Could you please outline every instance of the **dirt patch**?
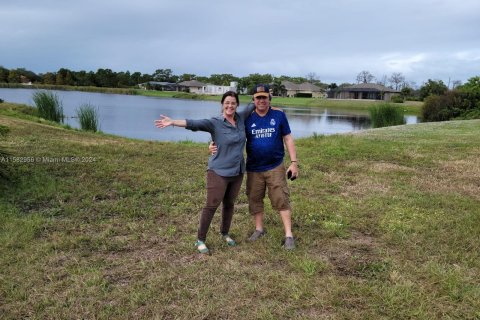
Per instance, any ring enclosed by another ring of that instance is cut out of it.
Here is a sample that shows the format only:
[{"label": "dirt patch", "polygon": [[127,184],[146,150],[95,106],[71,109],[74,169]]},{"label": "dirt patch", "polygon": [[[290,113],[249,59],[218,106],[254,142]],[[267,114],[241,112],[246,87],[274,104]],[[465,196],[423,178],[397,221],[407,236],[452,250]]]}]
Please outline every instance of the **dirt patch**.
[{"label": "dirt patch", "polygon": [[414,173],[417,171],[414,169],[409,167],[403,166],[397,164],[385,162],[374,162],[376,163],[372,163],[370,167],[372,171],[380,173],[384,173],[393,171],[409,173]]},{"label": "dirt patch", "polygon": [[343,276],[347,276],[365,278],[378,277],[388,268],[388,264],[381,260],[378,251],[378,244],[376,239],[369,235],[357,231],[353,231],[349,239],[339,239],[330,243],[328,246],[320,248],[320,254],[331,264],[334,273]]}]

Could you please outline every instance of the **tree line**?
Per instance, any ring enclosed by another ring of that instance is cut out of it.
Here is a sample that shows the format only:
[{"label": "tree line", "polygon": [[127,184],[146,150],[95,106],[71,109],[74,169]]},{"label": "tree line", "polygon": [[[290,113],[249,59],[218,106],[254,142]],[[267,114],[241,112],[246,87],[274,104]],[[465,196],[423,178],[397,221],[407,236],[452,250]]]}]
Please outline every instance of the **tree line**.
[{"label": "tree line", "polygon": [[306,77],[293,77],[285,76],[275,77],[270,74],[251,74],[245,77],[237,77],[231,74],[213,74],[208,77],[185,73],[180,75],[175,75],[171,69],[157,69],[151,74],[136,72],[131,73],[130,71],[115,72],[110,69],[99,69],[95,72],[91,71],[75,71],[64,68],[60,68],[57,72],[49,72],[38,74],[24,68],[8,69],[0,66],[0,83],[25,83],[30,82],[34,84],[79,86],[88,86],[118,88],[131,88],[150,81],[175,83],[193,80],[216,85],[230,85],[231,82],[237,82],[240,88],[251,88],[258,83],[271,83],[286,80],[296,83],[309,82],[324,88],[329,86],[322,83],[313,72]]},{"label": "tree line", "polygon": [[311,83],[325,90],[334,91],[356,83],[373,83],[380,84],[400,92],[402,99],[417,100],[423,100],[432,93],[442,93],[444,88],[451,89],[461,86],[461,82],[457,80],[447,85],[440,80],[429,80],[419,87],[413,82],[407,81],[402,73],[393,73],[389,76],[384,75],[378,78],[368,71],[364,70],[358,73],[353,83],[346,82],[338,85],[334,83],[327,84],[322,82],[317,74],[312,71],[303,77],[294,77],[282,75],[278,77],[268,74],[255,73],[244,77],[237,77],[231,74],[213,74],[207,77],[186,73],[176,76],[171,69],[157,69],[151,74],[126,71],[117,72],[101,68],[96,71],[77,71],[61,68],[57,71],[37,74],[24,68],[8,69],[0,66],[0,83],[26,83],[51,85],[84,86],[115,88],[134,88],[140,84],[152,81],[175,83],[193,80],[216,85],[228,85],[232,82],[237,82],[240,90],[251,93],[255,85],[259,83],[270,83],[275,95],[282,95],[286,90],[282,84],[284,80],[298,84],[306,82]]}]

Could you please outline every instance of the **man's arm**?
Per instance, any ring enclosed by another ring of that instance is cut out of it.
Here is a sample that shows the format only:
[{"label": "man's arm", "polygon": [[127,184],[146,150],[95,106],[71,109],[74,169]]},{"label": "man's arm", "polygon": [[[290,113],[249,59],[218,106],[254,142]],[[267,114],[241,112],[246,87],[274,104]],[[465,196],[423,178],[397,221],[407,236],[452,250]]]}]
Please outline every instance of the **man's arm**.
[{"label": "man's arm", "polygon": [[296,150],[293,137],[291,134],[289,134],[283,137],[284,141],[284,142],[288,151],[291,163],[288,168],[286,172],[291,171],[292,173],[292,178],[297,178],[298,176],[298,161],[296,153]]}]

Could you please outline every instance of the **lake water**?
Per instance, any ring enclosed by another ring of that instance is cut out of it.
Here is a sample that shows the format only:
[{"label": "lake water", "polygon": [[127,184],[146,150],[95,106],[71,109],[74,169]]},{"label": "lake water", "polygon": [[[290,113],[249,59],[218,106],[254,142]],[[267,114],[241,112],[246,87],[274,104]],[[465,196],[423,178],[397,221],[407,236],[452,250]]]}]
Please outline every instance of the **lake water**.
[{"label": "lake water", "polygon": [[[148,140],[171,141],[189,140],[199,142],[207,142],[211,139],[209,133],[199,132],[194,132],[181,128],[156,129],[154,125],[154,120],[159,118],[160,114],[166,115],[174,119],[199,119],[208,118],[220,114],[221,107],[219,102],[187,100],[126,95],[82,92],[72,91],[54,91],[62,101],[66,118],[65,123],[75,128],[79,128],[78,119],[75,118],[76,110],[83,104],[88,103],[98,108],[100,126],[100,130],[106,133],[127,137]],[[282,107],[287,115],[294,138],[307,137],[316,134],[331,134],[351,132],[370,128],[371,124],[368,114],[348,111],[332,111],[324,108]],[[29,89],[6,89],[0,88],[0,98],[7,102],[20,103],[34,106],[32,96],[35,90]],[[406,116],[407,124],[418,123],[417,116]]]}]

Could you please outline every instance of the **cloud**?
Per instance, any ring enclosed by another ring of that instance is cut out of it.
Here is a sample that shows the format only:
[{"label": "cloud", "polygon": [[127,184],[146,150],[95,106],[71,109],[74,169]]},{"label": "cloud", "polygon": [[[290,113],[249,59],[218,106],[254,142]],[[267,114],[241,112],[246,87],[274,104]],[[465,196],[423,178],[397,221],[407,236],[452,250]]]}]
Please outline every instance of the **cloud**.
[{"label": "cloud", "polygon": [[25,0],[0,3],[0,11],[2,48],[0,52],[0,64],[8,68],[24,67],[36,72],[55,71],[62,67],[74,70],[95,70],[99,68],[110,68],[116,71],[136,71],[150,73],[159,68],[171,68],[176,74],[191,73],[207,76],[214,73],[231,73],[240,77],[253,73],[269,73],[276,75],[304,76],[311,71],[317,73],[323,82],[352,82],[360,71],[367,70],[379,77],[401,71],[409,81],[423,82],[430,78],[454,77],[464,81],[477,74],[478,67],[480,28],[480,2],[476,0],[457,1],[449,0],[408,0],[400,2],[339,0],[334,2],[321,2],[312,0],[282,1],[267,0],[260,2],[252,0],[233,2],[217,0],[206,1],[126,0],[87,0],[79,2],[56,0]]}]

